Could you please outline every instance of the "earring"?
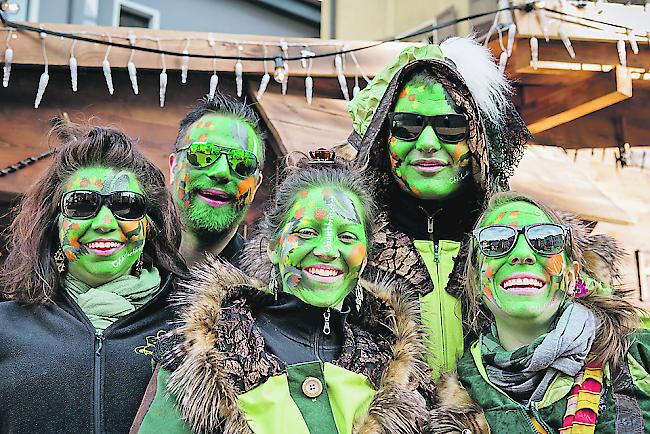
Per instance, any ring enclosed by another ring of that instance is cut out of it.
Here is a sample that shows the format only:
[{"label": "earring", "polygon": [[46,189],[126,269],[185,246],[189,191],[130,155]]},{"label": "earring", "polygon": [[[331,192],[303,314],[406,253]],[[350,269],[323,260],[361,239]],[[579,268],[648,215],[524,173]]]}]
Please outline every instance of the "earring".
[{"label": "earring", "polygon": [[355,288],[355,301],[357,313],[361,311],[361,306],[364,299],[363,289],[360,283],[359,279]]},{"label": "earring", "polygon": [[134,265],[132,270],[133,274],[135,277],[139,277],[141,274],[143,267],[143,261],[141,256],[140,256]]},{"label": "earring", "polygon": [[66,269],[66,263],[65,256],[60,246],[57,250],[54,255],[54,260],[56,264],[59,274],[61,274],[65,273]]},{"label": "earring", "polygon": [[278,284],[277,279],[277,274],[274,266],[271,269],[270,277],[268,285],[268,289],[269,293],[273,294],[274,297],[277,302],[277,288]]}]

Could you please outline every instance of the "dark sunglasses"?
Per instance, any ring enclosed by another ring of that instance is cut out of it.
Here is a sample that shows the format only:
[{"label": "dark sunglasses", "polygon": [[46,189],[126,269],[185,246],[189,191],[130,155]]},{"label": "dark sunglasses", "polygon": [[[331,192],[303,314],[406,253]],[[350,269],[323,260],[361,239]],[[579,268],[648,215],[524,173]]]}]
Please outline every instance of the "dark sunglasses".
[{"label": "dark sunglasses", "polygon": [[491,257],[499,257],[508,254],[515,247],[519,233],[523,234],[530,247],[537,253],[543,255],[550,255],[557,254],[563,251],[570,233],[569,228],[558,224],[550,223],[542,223],[524,226],[517,226],[495,225],[475,229],[472,234],[478,244],[478,248],[484,256]]},{"label": "dark sunglasses", "polygon": [[418,138],[426,126],[431,126],[439,140],[442,142],[451,144],[461,142],[467,137],[469,128],[468,121],[464,114],[448,114],[432,116],[427,116],[415,113],[399,112],[392,112],[388,114],[390,122],[390,130],[391,136],[404,141],[414,141]]},{"label": "dark sunglasses", "polygon": [[90,219],[96,216],[105,204],[118,220],[140,220],[145,216],[147,209],[145,197],[141,194],[128,191],[119,191],[108,194],[102,194],[96,191],[79,190],[75,190],[64,193],[61,199],[60,208],[62,215],[67,218],[74,219]]},{"label": "dark sunglasses", "polygon": [[187,157],[188,161],[193,167],[200,168],[206,168],[213,164],[219,159],[221,155],[225,155],[230,168],[234,173],[243,178],[249,177],[255,173],[258,167],[258,161],[256,155],[252,152],[246,150],[231,148],[211,143],[203,142],[192,142],[189,146],[178,149],[178,152],[187,150]]}]

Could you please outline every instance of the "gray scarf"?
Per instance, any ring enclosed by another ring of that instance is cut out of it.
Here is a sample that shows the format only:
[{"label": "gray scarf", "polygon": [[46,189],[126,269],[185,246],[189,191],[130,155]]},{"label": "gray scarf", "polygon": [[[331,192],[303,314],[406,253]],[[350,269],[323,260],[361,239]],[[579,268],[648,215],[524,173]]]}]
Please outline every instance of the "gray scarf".
[{"label": "gray scarf", "polygon": [[490,381],[520,402],[527,402],[527,406],[540,401],[558,371],[574,377],[584,365],[585,359],[591,348],[597,328],[596,319],[592,311],[578,303],[568,302],[552,330],[534,340],[530,345],[511,351],[504,350],[498,339],[494,324],[491,333],[481,336],[481,346],[482,358]]}]

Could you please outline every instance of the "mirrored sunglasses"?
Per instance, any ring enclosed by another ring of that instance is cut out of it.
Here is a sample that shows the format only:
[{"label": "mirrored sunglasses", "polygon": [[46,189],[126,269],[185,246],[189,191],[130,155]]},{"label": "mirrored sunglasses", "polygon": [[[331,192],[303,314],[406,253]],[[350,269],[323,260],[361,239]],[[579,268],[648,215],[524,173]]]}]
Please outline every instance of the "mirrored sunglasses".
[{"label": "mirrored sunglasses", "polygon": [[393,112],[388,114],[390,125],[390,132],[391,136],[404,141],[416,141],[426,126],[431,126],[439,140],[442,142],[451,144],[460,142],[467,138],[469,129],[469,124],[465,114],[449,114],[429,116],[414,113],[400,112]]},{"label": "mirrored sunglasses", "polygon": [[473,231],[473,236],[477,242],[479,249],[484,256],[491,257],[498,257],[506,255],[513,249],[516,244],[519,234],[523,234],[529,246],[537,253],[543,255],[551,255],[559,253],[563,251],[570,233],[569,228],[558,224],[550,223],[532,224],[534,225],[520,226],[493,225],[480,228]]},{"label": "mirrored sunglasses", "polygon": [[145,195],[128,191],[119,191],[108,194],[102,194],[96,191],[79,190],[75,190],[64,193],[60,202],[60,211],[64,217],[72,219],[90,219],[95,217],[105,204],[118,220],[139,220],[144,218],[147,210]]},{"label": "mirrored sunglasses", "polygon": [[256,155],[252,152],[246,150],[231,148],[211,143],[203,142],[194,142],[186,147],[178,149],[177,152],[186,150],[188,162],[194,167],[203,169],[208,167],[215,163],[223,155],[225,155],[229,166],[232,171],[239,176],[245,178],[254,174],[258,168],[258,161]]}]

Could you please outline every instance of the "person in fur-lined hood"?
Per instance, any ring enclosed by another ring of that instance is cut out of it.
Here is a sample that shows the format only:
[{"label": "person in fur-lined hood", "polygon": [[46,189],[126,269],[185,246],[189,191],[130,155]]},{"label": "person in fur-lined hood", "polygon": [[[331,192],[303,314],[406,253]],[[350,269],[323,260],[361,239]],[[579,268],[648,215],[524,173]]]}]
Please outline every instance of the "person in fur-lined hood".
[{"label": "person in fur-lined hood", "polygon": [[370,168],[379,180],[378,203],[382,205],[375,253],[369,260],[370,268],[393,273],[409,281],[418,290],[430,356],[428,360],[434,375],[453,370],[464,349],[464,339],[461,321],[463,315],[457,298],[464,259],[461,247],[482,208],[486,197],[493,192],[508,189],[508,181],[523,153],[523,145],[530,136],[509,98],[511,89],[488,50],[471,39],[451,38],[441,44],[406,48],[348,104],[354,129],[347,142],[356,150],[356,160],[360,166]]},{"label": "person in fur-lined hood", "polygon": [[[483,409],[492,432],[585,434],[594,433],[650,433],[650,387],[648,383],[650,368],[650,331],[639,329],[639,311],[620,294],[611,294],[596,287],[586,285],[581,275],[612,287],[618,275],[618,261],[623,254],[613,239],[604,235],[589,234],[577,218],[557,213],[531,198],[513,192],[496,194],[480,217],[469,247],[468,280],[462,299],[471,315],[466,325],[481,336],[468,350],[458,364],[458,377],[475,403]],[[463,411],[454,398],[463,395],[463,390],[454,376],[443,379],[437,390],[439,401],[437,424],[441,432],[458,432],[466,428],[448,415]]]},{"label": "person in fur-lined hood", "polygon": [[417,304],[406,287],[395,288],[395,283],[387,279],[359,280],[370,251],[375,208],[367,189],[370,180],[361,173],[349,170],[326,155],[289,171],[261,225],[260,236],[247,245],[248,270],[262,279],[252,277],[212,258],[194,270],[180,297],[180,325],[173,334],[159,343],[157,357],[158,366],[131,432],[147,433],[293,433],[420,433],[429,428],[427,402],[431,402],[430,374],[424,357],[425,349],[417,313]]}]

